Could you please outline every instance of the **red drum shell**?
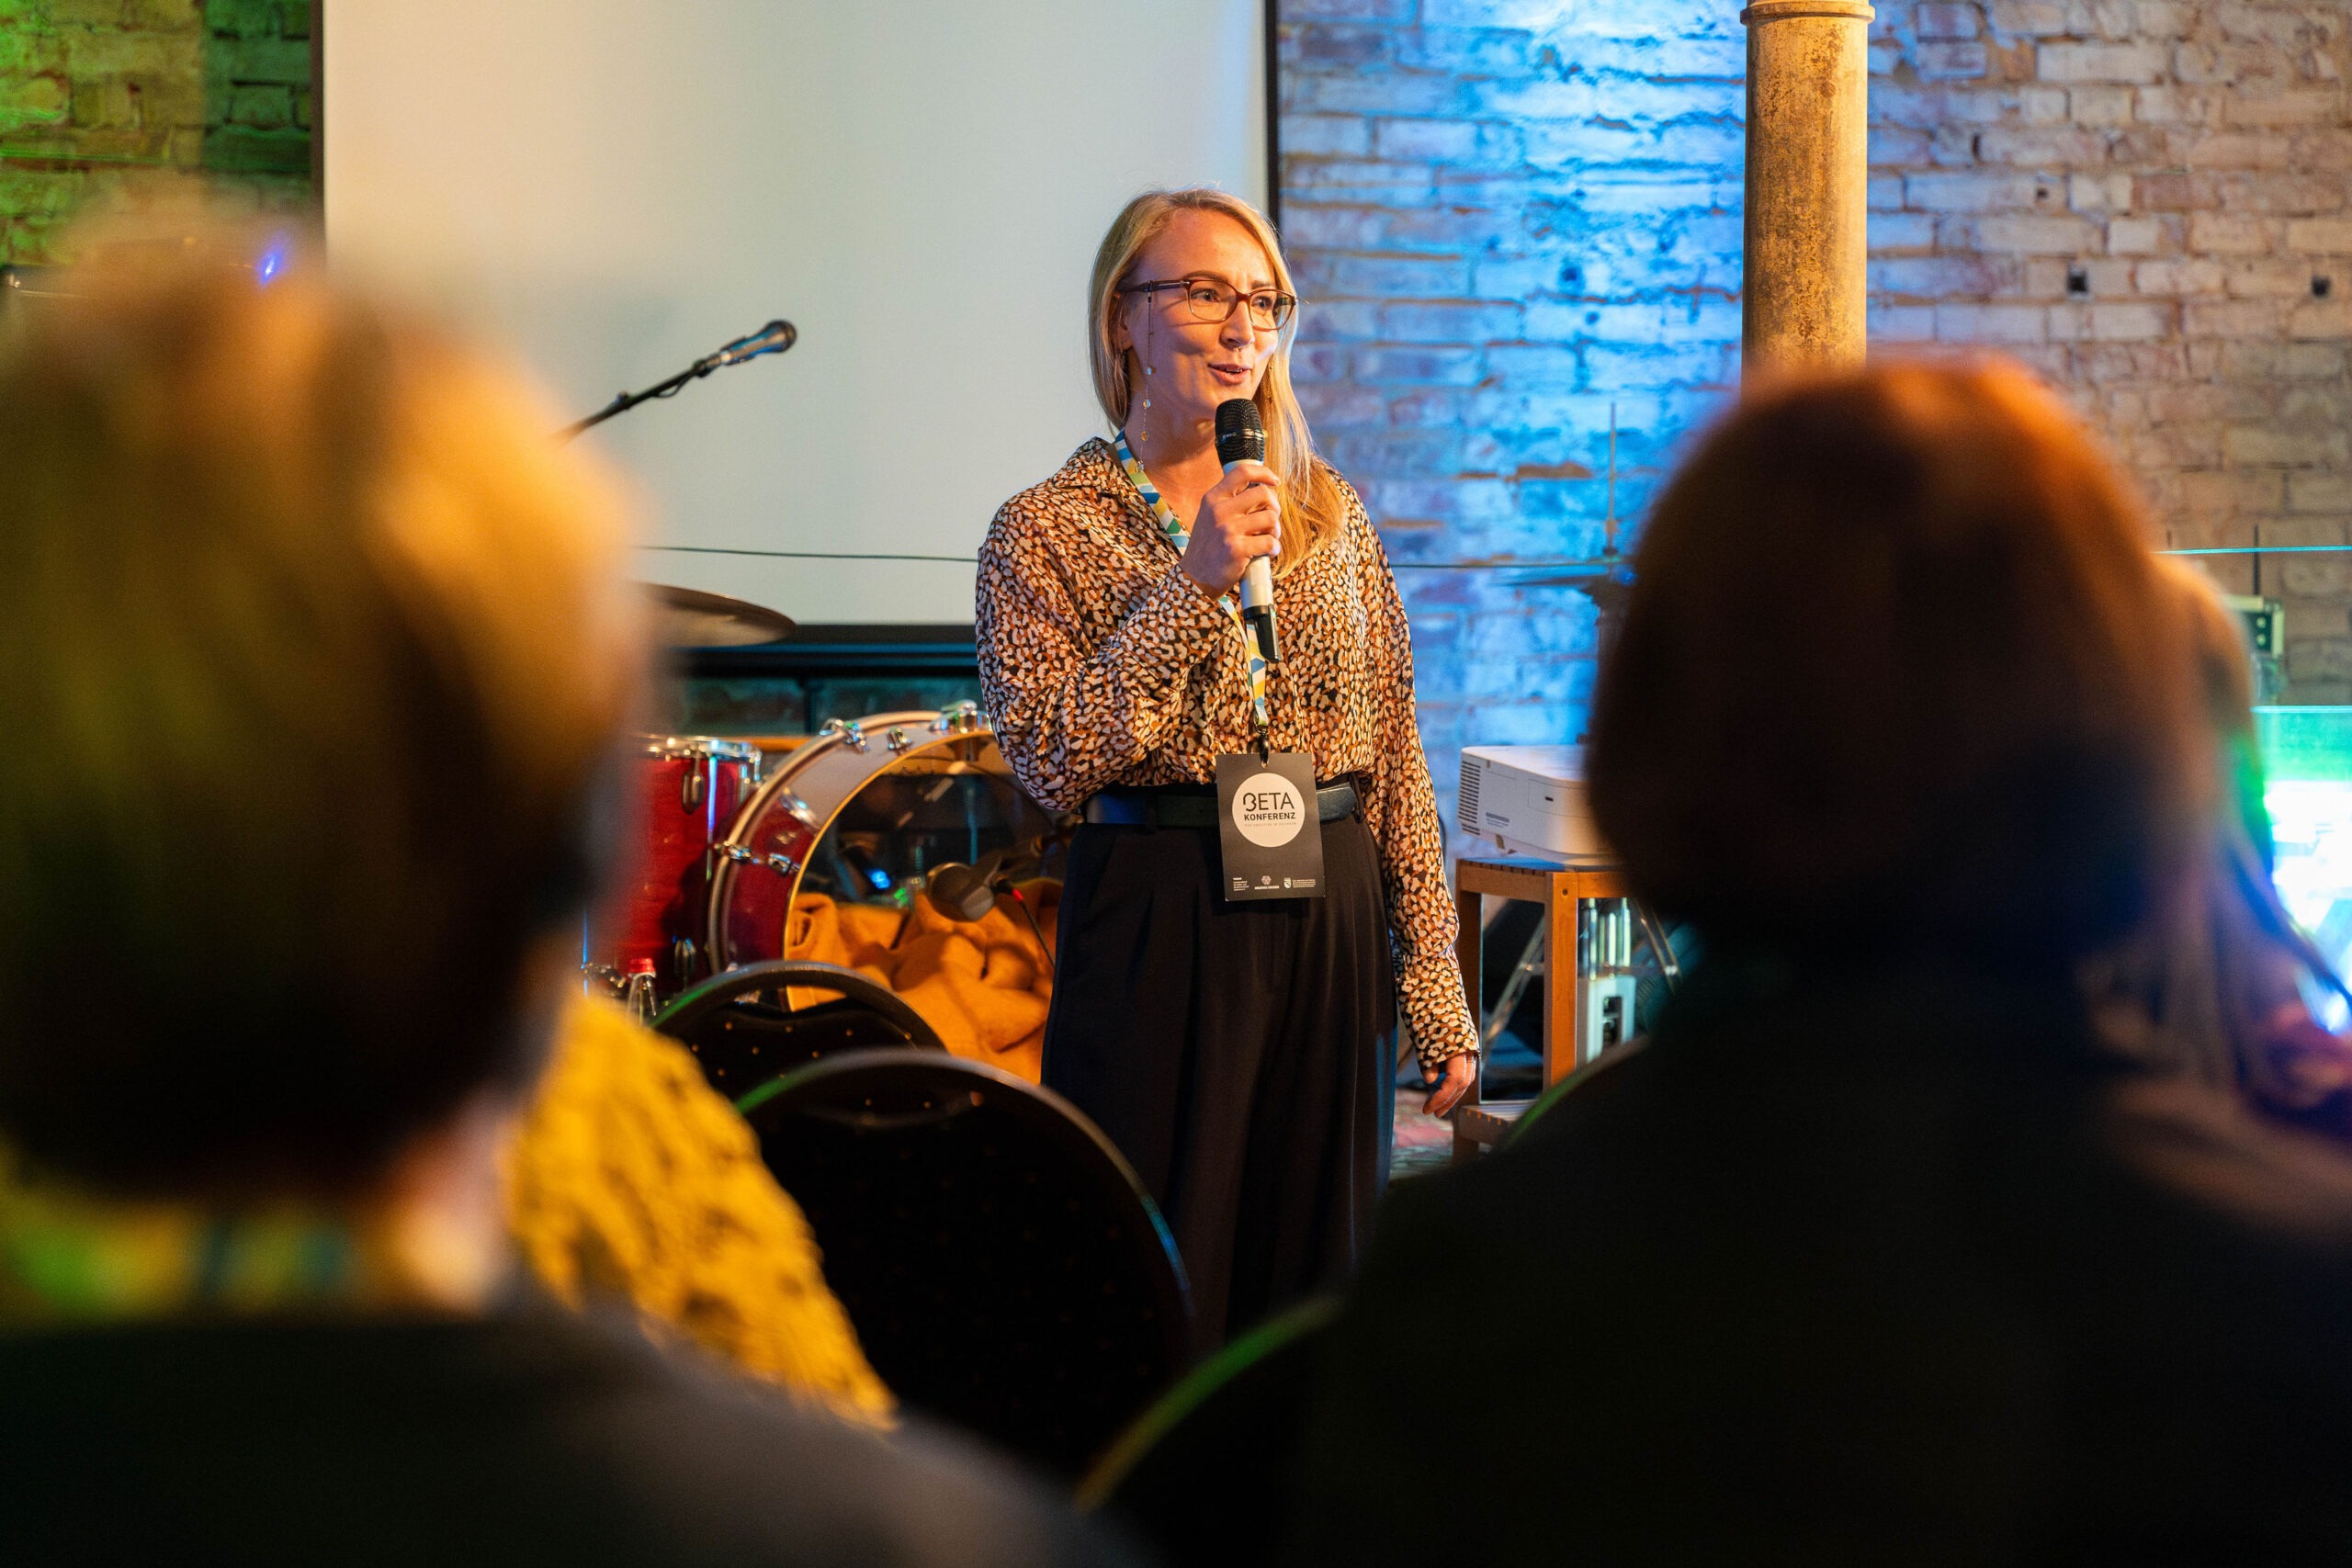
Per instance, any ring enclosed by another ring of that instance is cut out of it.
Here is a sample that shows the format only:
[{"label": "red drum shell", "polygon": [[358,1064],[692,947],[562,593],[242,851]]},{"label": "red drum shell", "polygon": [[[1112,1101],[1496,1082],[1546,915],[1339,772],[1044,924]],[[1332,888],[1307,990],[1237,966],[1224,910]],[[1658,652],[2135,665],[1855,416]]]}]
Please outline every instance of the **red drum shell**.
[{"label": "red drum shell", "polygon": [[761,751],[751,743],[710,738],[646,736],[634,763],[636,852],[628,876],[601,909],[588,962],[608,964],[622,976],[651,967],[658,995],[671,995],[709,971],[702,945],[710,851],[761,778]]},{"label": "red drum shell", "polygon": [[[1032,834],[1052,827],[1052,818],[1020,794],[983,718],[969,705],[943,713],[906,712],[877,715],[854,724],[836,724],[784,759],[738,818],[717,850],[705,930],[712,970],[783,956],[792,902],[808,878],[810,856],[823,846],[828,832],[854,816],[853,802],[888,774],[976,775],[1001,796],[1004,814]],[[939,858],[967,860],[973,856],[960,849]]]}]

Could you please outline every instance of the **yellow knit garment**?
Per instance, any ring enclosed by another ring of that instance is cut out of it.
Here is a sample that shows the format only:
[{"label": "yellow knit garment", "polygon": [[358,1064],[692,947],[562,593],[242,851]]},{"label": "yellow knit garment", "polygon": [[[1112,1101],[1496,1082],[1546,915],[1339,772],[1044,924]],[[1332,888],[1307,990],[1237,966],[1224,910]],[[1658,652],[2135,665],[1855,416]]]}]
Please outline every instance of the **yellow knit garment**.
[{"label": "yellow knit garment", "polygon": [[752,1130],[706,1079],[687,1049],[640,1026],[610,1003],[585,998],[569,1010],[541,1089],[509,1153],[505,1174],[509,1226],[532,1269],[560,1299],[577,1307],[592,1292],[624,1298],[654,1325],[666,1326],[752,1374],[867,1425],[888,1425],[894,1401],[862,1353],[851,1323],[822,1279],[819,1248],[802,1213],[763,1165]]}]

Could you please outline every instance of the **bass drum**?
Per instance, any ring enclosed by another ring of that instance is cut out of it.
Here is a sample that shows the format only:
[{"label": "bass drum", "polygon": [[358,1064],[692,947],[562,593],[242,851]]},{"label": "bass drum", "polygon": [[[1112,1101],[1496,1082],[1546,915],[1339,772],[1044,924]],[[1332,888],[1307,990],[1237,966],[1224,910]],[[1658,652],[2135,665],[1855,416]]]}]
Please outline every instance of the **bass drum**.
[{"label": "bass drum", "polygon": [[[803,893],[823,893],[841,902],[906,906],[931,871],[946,863],[975,863],[992,851],[1034,848],[1053,835],[1057,821],[1021,792],[975,704],[938,712],[886,713],[859,721],[831,720],[821,733],[788,754],[752,796],[715,850],[708,903],[707,951],[713,971],[784,956],[793,900]],[[1043,874],[1061,875],[1056,851]]]}]

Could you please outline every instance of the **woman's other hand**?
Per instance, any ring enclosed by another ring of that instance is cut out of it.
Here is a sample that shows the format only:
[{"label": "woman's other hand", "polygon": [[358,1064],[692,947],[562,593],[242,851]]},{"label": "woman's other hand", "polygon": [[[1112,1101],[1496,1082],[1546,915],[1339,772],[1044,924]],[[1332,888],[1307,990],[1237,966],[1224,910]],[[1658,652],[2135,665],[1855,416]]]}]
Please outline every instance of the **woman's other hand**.
[{"label": "woman's other hand", "polygon": [[1242,460],[1203,495],[1182,563],[1186,572],[1205,589],[1221,593],[1234,590],[1252,558],[1280,556],[1280,477],[1261,463]]},{"label": "woman's other hand", "polygon": [[1474,1052],[1465,1051],[1445,1059],[1442,1066],[1442,1077],[1424,1069],[1424,1081],[1436,1085],[1428,1096],[1424,1108],[1426,1114],[1441,1117],[1451,1114],[1476,1081],[1477,1055]]}]

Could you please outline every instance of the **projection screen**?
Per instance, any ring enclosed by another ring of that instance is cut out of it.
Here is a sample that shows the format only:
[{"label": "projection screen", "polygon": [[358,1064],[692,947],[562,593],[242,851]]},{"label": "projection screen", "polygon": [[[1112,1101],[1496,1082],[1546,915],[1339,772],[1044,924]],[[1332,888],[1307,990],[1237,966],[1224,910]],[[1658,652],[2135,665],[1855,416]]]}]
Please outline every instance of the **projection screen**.
[{"label": "projection screen", "polygon": [[[869,0],[855,6],[759,0],[327,0],[322,90],[327,247],[332,260],[390,278],[513,346],[573,415],[660,379],[776,316],[800,333],[790,353],[720,371],[583,436],[621,461],[650,501],[643,577],[751,599],[809,623],[969,622],[973,553],[996,506],[1104,427],[1086,375],[1083,297],[1094,245],[1122,201],[1149,185],[1215,184],[1266,204],[1265,28],[1260,0]],[[949,558],[931,560],[790,558],[786,553]]]}]

